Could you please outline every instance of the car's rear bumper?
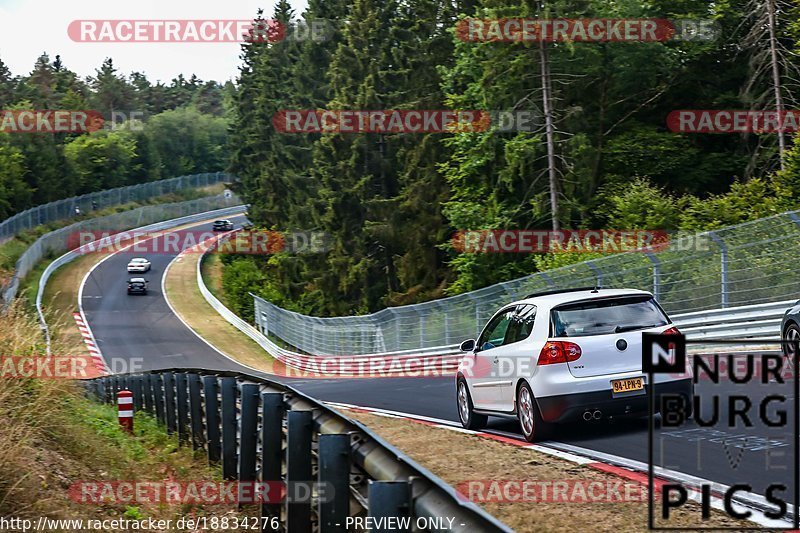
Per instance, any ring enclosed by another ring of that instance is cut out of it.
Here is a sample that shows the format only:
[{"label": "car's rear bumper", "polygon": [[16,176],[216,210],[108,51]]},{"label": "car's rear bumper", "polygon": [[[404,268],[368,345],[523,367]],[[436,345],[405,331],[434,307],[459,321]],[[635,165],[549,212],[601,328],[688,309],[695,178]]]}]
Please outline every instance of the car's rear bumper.
[{"label": "car's rear bumper", "polygon": [[[548,422],[565,422],[582,419],[585,412],[600,410],[603,416],[620,416],[632,414],[644,414],[648,412],[648,394],[650,385],[646,385],[642,393],[629,393],[613,396],[610,388],[606,390],[544,397],[536,399],[543,419]],[[656,410],[659,402],[658,396],[665,393],[676,394],[682,394],[689,398],[693,396],[693,386],[691,378],[655,383],[656,405]]]}]

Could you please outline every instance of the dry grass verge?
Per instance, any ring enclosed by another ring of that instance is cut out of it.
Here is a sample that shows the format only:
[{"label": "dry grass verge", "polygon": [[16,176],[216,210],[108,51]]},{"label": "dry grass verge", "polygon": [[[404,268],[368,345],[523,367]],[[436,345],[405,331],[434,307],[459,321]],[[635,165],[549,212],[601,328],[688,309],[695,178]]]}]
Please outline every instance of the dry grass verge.
[{"label": "dry grass verge", "polygon": [[[421,465],[454,487],[464,482],[478,480],[483,481],[483,495],[490,495],[491,481],[522,480],[533,481],[619,481],[619,477],[538,452],[478,436],[435,427],[408,420],[347,410],[347,415],[361,422],[407,454]],[[491,503],[479,503],[491,514],[518,532],[557,532],[590,531],[639,532],[647,530],[647,498],[643,501],[616,503],[549,503],[540,501]],[[669,520],[669,527],[695,527],[699,524],[700,506],[692,503],[675,513]],[[734,520],[714,510],[711,521],[702,525],[708,527],[731,528],[751,527],[755,524]]]},{"label": "dry grass verge", "polygon": [[[85,398],[79,385],[71,381],[0,378],[0,517],[37,520],[41,516],[56,519],[176,519],[187,516],[255,516],[254,509],[245,509],[239,512],[232,505],[177,505],[107,502],[100,504],[79,503],[70,498],[70,487],[81,481],[97,482],[134,480],[151,482],[178,481],[220,481],[220,469],[207,467],[203,456],[186,447],[178,447],[176,437],[170,436],[149,416],[137,415],[135,435],[131,437],[121,432],[116,417],[116,408],[98,404]],[[37,322],[18,302],[0,315],[4,325],[0,330],[0,342],[5,347],[3,355],[42,356],[41,336]],[[75,531],[70,528],[51,528],[47,531]]]},{"label": "dry grass verge", "polygon": [[228,322],[205,300],[198,287],[196,274],[198,261],[202,260],[202,255],[198,253],[184,253],[170,264],[166,275],[165,294],[177,314],[197,333],[223,353],[243,364],[267,372],[272,372],[274,359],[256,343]]}]

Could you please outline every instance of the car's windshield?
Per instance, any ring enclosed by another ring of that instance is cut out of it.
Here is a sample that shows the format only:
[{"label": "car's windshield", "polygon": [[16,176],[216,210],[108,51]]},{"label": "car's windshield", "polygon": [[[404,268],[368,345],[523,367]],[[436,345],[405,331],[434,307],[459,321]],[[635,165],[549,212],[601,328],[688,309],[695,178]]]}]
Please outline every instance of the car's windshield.
[{"label": "car's windshield", "polygon": [[618,333],[663,326],[669,323],[668,319],[652,297],[648,296],[634,296],[603,299],[562,305],[552,310],[551,315],[551,324],[553,337],[574,337]]}]

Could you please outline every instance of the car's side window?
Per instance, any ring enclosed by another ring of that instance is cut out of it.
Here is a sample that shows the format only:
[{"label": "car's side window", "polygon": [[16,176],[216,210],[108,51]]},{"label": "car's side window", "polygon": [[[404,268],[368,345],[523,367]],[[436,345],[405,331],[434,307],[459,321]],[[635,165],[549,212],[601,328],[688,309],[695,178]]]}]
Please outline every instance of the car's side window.
[{"label": "car's side window", "polygon": [[524,340],[531,334],[536,315],[536,306],[529,304],[525,304],[519,306],[511,318],[511,321],[508,327],[505,339],[503,344],[506,345]]},{"label": "car's side window", "polygon": [[504,310],[493,319],[486,328],[480,338],[478,344],[479,350],[483,351],[503,345],[508,328],[516,311],[516,307],[512,307]]}]

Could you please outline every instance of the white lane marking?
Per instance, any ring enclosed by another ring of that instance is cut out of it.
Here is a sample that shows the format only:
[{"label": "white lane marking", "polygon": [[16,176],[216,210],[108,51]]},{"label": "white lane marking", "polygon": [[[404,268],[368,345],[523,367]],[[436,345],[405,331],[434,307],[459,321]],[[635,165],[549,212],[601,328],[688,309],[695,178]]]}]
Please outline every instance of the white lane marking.
[{"label": "white lane marking", "polygon": [[[79,286],[78,301],[78,307],[79,313],[84,324],[87,328],[92,339],[97,345],[97,341],[93,334],[88,320],[83,307],[84,291],[85,286],[89,278],[96,269],[105,262],[120,253],[134,246],[163,236],[163,234],[159,234],[130,244],[105,257],[92,266],[83,278]],[[181,226],[185,228],[190,228],[209,223],[209,219],[186,225]],[[166,273],[170,265],[162,273],[162,294],[164,289],[163,282],[166,277]],[[164,294],[164,298],[175,316],[177,315]],[[104,355],[103,356],[104,364],[107,369],[109,368]]]},{"label": "white lane marking", "polygon": [[199,339],[220,355],[239,366],[264,375],[272,375],[267,372],[250,366],[236,360],[223,352],[204,338],[196,331],[178,314],[167,296],[166,287],[165,283],[167,278],[168,272],[172,266],[176,261],[187,250],[185,250],[170,261],[164,270],[161,280],[161,294],[174,316],[190,331]]}]

